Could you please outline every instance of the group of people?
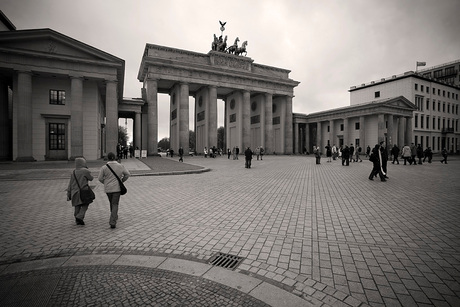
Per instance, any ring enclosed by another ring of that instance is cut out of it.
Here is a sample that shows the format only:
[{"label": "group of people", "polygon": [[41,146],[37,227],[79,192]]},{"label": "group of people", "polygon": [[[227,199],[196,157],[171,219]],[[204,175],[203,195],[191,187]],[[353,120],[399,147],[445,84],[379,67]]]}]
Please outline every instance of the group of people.
[{"label": "group of people", "polygon": [[118,144],[117,147],[117,159],[119,160],[128,158],[128,153],[130,158],[134,157],[134,147],[131,145],[127,146],[123,146],[120,144]]},{"label": "group of people", "polygon": [[209,148],[205,147],[204,146],[203,154],[204,152],[204,157],[207,158],[209,154],[210,159],[211,158],[215,158],[217,155],[221,156],[222,154],[222,149],[219,148],[219,149],[214,146]]},{"label": "group of people", "polygon": [[[404,165],[407,165],[407,161],[411,165],[423,164],[428,159],[428,163],[432,163],[433,153],[431,147],[427,147],[424,151],[419,143],[416,147],[414,143],[411,143],[411,145],[406,145],[400,150],[396,143],[391,150],[391,154],[393,158],[392,164],[396,163],[399,164],[399,155],[404,161]],[[442,148],[441,154],[443,158],[440,162],[447,164],[447,159],[448,153],[446,148]],[[399,154],[401,150],[401,156]]]},{"label": "group of people", "polygon": [[[121,189],[120,182],[125,182],[130,176],[130,172],[121,164],[117,161],[114,153],[110,152],[107,157],[108,161],[99,171],[98,179],[104,186],[104,190],[108,198],[110,209],[110,213],[109,224],[112,229],[116,227],[118,216],[118,210],[121,193]],[[87,162],[83,157],[75,158],[75,169],[71,175],[67,190],[67,200],[70,201],[74,209],[74,214],[76,225],[85,225],[84,218],[87,211],[92,200],[88,201],[82,200],[81,194],[80,192],[82,188],[89,188],[89,182],[94,179],[87,166]]]},{"label": "group of people", "polygon": [[[336,160],[338,158],[342,158],[342,165],[348,166],[350,162],[362,162],[361,155],[362,149],[359,145],[355,148],[352,143],[350,146],[346,145],[338,147],[334,144],[331,147],[328,143],[325,148],[326,152],[327,162],[332,162],[332,160]],[[321,151],[319,147],[313,145],[313,153],[316,159],[316,164],[321,164]]]}]

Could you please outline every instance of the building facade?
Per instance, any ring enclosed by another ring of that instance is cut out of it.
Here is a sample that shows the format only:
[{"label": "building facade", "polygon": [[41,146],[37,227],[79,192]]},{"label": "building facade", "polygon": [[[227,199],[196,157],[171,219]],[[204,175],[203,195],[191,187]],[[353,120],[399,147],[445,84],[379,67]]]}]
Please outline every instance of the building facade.
[{"label": "building facade", "polygon": [[124,61],[118,58],[50,29],[16,30],[7,27],[5,31],[0,31],[0,119],[0,159],[19,161],[52,160],[65,160],[84,155],[88,159],[97,159],[103,157],[107,151],[115,151],[118,138],[118,106],[122,101],[124,70]]},{"label": "building facade", "polygon": [[[421,144],[422,148],[431,147],[434,152],[439,152],[444,148],[453,153],[457,153],[460,149],[459,111],[460,99],[459,101],[460,88],[458,84],[458,68],[452,69],[452,67],[458,67],[460,61],[456,61],[445,65],[419,72],[407,72],[401,75],[397,75],[350,88],[350,98],[351,106],[378,99],[386,99],[397,95],[401,95],[405,97],[414,104],[416,108],[414,112],[412,124],[413,137],[412,142],[416,144]],[[436,73],[436,75],[446,77],[443,79],[434,78],[435,72],[451,71],[448,73]]]}]

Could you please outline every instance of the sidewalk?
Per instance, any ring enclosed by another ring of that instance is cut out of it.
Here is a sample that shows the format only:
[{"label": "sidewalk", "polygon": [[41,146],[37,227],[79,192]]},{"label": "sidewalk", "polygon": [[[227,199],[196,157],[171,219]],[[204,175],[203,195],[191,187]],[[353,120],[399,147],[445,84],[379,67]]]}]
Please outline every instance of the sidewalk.
[{"label": "sidewalk", "polygon": [[[17,180],[1,179],[0,192],[3,201],[0,207],[0,304],[10,306],[34,301],[37,305],[96,305],[121,303],[135,305],[197,304],[205,306],[284,305],[327,306],[460,306],[460,206],[459,159],[450,159],[448,166],[436,161],[417,166],[389,165],[389,180],[385,182],[367,180],[372,165],[368,160],[345,167],[338,161],[316,165],[312,156],[265,156],[263,161],[253,160],[251,169],[245,169],[243,160],[236,161],[222,157],[215,158],[187,157],[184,164],[170,158],[122,161],[135,175],[127,181],[128,194],[121,197],[118,228],[111,230],[108,224],[108,202],[101,185],[94,181],[96,197],[87,214],[84,226],[76,226],[69,203],[65,201],[65,191],[73,165],[62,164],[60,169],[5,170]],[[212,266],[209,262],[217,253],[242,257],[241,263],[233,270]],[[40,180],[32,180],[22,172],[41,173]],[[96,173],[104,161],[97,161],[89,167]],[[159,174],[183,174],[188,171],[197,173],[175,176],[159,176]],[[58,179],[51,175],[63,173]]]}]

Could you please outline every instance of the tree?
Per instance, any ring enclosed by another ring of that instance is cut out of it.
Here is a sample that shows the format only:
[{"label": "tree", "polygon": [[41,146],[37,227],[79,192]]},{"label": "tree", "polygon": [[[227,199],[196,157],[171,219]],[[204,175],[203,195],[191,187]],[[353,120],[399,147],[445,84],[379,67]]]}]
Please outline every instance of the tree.
[{"label": "tree", "polygon": [[128,139],[128,135],[127,128],[122,126],[118,126],[118,143],[122,145],[123,146],[127,146]]},{"label": "tree", "polygon": [[223,149],[225,151],[224,144],[225,146],[225,141],[224,139],[225,135],[225,131],[223,126],[222,126],[217,129],[217,147]]},{"label": "tree", "polygon": [[170,142],[169,138],[166,137],[162,139],[158,142],[158,149],[165,150],[169,149],[170,147]]}]

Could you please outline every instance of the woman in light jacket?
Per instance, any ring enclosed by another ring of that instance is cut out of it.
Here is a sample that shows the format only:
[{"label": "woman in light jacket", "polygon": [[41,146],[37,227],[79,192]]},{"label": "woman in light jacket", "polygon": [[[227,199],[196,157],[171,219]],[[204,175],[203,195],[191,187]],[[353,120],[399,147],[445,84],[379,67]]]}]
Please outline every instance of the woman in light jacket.
[{"label": "woman in light jacket", "polygon": [[89,206],[89,203],[85,203],[81,201],[80,196],[80,190],[79,186],[82,188],[88,185],[88,181],[92,181],[93,177],[87,167],[86,160],[81,157],[75,159],[75,169],[72,173],[67,190],[67,200],[71,202],[74,209],[74,214],[77,225],[85,225],[84,220],[85,214]]},{"label": "woman in light jacket", "polygon": [[118,214],[119,200],[121,195],[120,191],[121,191],[120,185],[117,178],[110,169],[111,168],[117,175],[120,180],[124,182],[129,179],[130,174],[128,170],[122,164],[118,163],[115,159],[115,154],[111,152],[107,155],[109,162],[102,167],[99,173],[98,180],[104,184],[105,193],[107,194],[110,205],[110,209],[111,213],[109,221],[111,228],[116,228],[116,224],[118,219]]}]

